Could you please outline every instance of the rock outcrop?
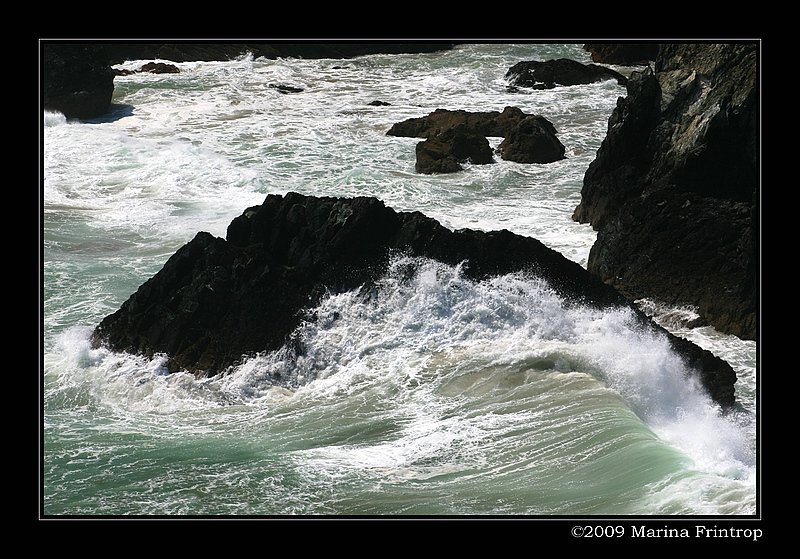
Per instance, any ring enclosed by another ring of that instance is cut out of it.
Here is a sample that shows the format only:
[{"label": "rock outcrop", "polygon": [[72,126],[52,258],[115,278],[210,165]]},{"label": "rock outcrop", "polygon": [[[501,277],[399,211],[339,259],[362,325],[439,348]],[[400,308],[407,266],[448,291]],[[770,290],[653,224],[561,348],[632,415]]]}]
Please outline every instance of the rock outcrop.
[{"label": "rock outcrop", "polygon": [[653,42],[647,43],[590,43],[584,44],[583,48],[591,54],[592,61],[599,63],[629,66],[640,65],[647,65],[656,58],[659,50],[659,43]]},{"label": "rock outcrop", "polygon": [[508,106],[504,108],[502,112],[495,111],[475,112],[460,110],[437,109],[433,112],[423,117],[411,118],[393,125],[386,134],[391,136],[428,138],[440,134],[446,130],[462,125],[471,132],[484,136],[505,137],[523,120],[532,115],[524,113],[520,108]]},{"label": "rock outcrop", "polygon": [[44,109],[60,111],[68,118],[84,119],[100,116],[108,112],[114,88],[114,73],[110,67],[107,54],[104,49],[90,44],[68,43],[42,43],[42,100]]},{"label": "rock outcrop", "polygon": [[150,62],[143,65],[139,70],[139,72],[142,72],[158,74],[180,73],[180,69],[173,64],[152,62]]},{"label": "rock outcrop", "polygon": [[457,172],[463,169],[462,163],[470,162],[474,164],[487,164],[493,162],[493,152],[486,137],[468,130],[465,125],[461,124],[430,137],[423,141],[418,143],[416,147],[416,171],[424,174]]},{"label": "rock outcrop", "polygon": [[648,297],[672,304],[697,306],[702,322],[749,340],[757,337],[758,216],[758,86],[756,70],[757,46],[753,44],[662,44],[654,68],[631,75],[627,98],[620,98],[610,118],[607,135],[585,175],[581,201],[573,216],[578,221],[591,223],[599,234],[590,254],[588,268],[632,299]]},{"label": "rock outcrop", "polygon": [[505,138],[498,147],[498,152],[503,159],[520,163],[549,163],[563,159],[565,155],[565,148],[556,137],[556,129],[550,121],[538,116],[529,116],[518,123]]},{"label": "rock outcrop", "polygon": [[544,61],[525,61],[517,63],[508,70],[505,76],[511,86],[538,89],[551,89],[557,86],[567,86],[592,83],[600,81],[616,80],[619,85],[626,85],[627,78],[615,71],[605,67],[592,64],[583,64],[574,60],[563,58]]},{"label": "rock outcrop", "polygon": [[[103,319],[92,335],[93,345],[104,344],[113,349],[152,356],[157,353],[167,353],[169,370],[188,370],[200,375],[214,375],[241,361],[244,356],[283,347],[303,320],[314,319],[307,314],[328,291],[340,292],[370,285],[383,274],[391,254],[400,251],[450,264],[464,263],[464,274],[475,279],[523,270],[534,271],[572,303],[602,308],[628,305],[620,294],[576,264],[532,238],[519,236],[506,231],[484,232],[469,230],[452,231],[420,213],[395,212],[375,198],[315,198],[292,193],[285,196],[269,195],[262,205],[251,207],[229,224],[226,241],[203,232],[177,251],[157,274],[142,285],[115,313]],[[670,336],[673,345],[697,372],[713,397],[724,406],[733,405],[735,375],[727,363],[686,341]],[[638,311],[634,311],[646,327],[661,330]],[[295,341],[295,351],[302,352],[302,341]]]},{"label": "rock outcrop", "polygon": [[[497,149],[503,159],[523,163],[550,163],[564,158],[565,148],[558,139],[554,125],[544,117],[524,113],[518,107],[505,107],[503,111],[474,112],[455,110],[438,109],[424,117],[413,118],[394,124],[386,134],[391,136],[420,137],[428,139],[417,145],[417,159],[416,168],[418,172],[455,172],[461,170],[459,161],[463,162],[468,157],[475,163],[491,163],[491,153],[486,136],[506,138]],[[460,136],[469,135],[469,140],[464,136],[454,144],[452,130],[460,130]],[[469,157],[464,155],[466,145],[472,146]],[[464,147],[454,150],[456,144]],[[488,159],[483,153],[488,149]]]}]

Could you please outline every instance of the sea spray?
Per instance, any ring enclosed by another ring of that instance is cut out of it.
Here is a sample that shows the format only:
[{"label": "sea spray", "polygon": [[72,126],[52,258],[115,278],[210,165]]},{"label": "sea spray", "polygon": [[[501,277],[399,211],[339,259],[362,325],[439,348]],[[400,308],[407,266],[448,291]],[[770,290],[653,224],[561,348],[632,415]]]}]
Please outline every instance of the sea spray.
[{"label": "sea spray", "polygon": [[[254,429],[280,441],[281,461],[312,485],[342,483],[357,493],[379,480],[404,494],[404,484],[432,483],[466,499],[478,483],[488,483],[527,513],[563,511],[562,506],[578,506],[594,512],[628,510],[638,500],[656,499],[666,478],[676,482],[690,470],[692,479],[718,484],[718,476],[745,479],[755,463],[746,441],[693,382],[664,337],[641,332],[629,310],[603,311],[566,303],[540,279],[516,273],[475,282],[462,277],[461,268],[428,260],[399,257],[372,291],[357,290],[325,297],[296,334],[301,353],[286,348],[251,358],[215,379],[197,379],[185,373],[166,376],[162,357],[150,360],[87,348],[84,331],[69,331],[62,338],[75,352],[59,380],[63,388],[83,385],[92,405],[114,409],[119,416],[179,417],[202,416],[177,430],[210,434],[218,421],[207,416],[215,408],[225,415],[228,427]],[[456,499],[451,508],[419,503],[406,510],[402,504],[344,503],[334,495],[326,505],[337,512],[403,511],[464,512],[465,501]],[[576,502],[568,487],[595,484]],[[529,488],[513,500],[507,490],[520,482]]]}]

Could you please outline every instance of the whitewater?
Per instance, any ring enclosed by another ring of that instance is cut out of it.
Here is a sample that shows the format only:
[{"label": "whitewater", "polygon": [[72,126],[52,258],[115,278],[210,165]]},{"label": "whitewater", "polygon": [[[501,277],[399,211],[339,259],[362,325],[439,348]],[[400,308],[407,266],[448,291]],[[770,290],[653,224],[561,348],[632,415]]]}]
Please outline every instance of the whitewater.
[{"label": "whitewater", "polygon": [[[610,113],[625,89],[612,81],[523,93],[508,92],[504,72],[518,61],[565,57],[590,62],[580,45],[482,44],[429,54],[373,55],[346,60],[253,59],[178,63],[180,74],[117,76],[110,115],[76,123],[55,112],[43,114],[43,486],[44,513],[50,515],[751,515],[757,511],[756,344],[706,328],[690,328],[695,312],[645,299],[637,303],[661,324],[727,360],[737,373],[736,408],[724,415],[693,381],[664,338],[639,329],[629,310],[601,311],[564,302],[542,279],[521,273],[474,281],[462,275],[461,267],[398,255],[371,293],[331,293],[296,334],[305,349],[300,356],[287,348],[254,356],[217,378],[199,379],[187,373],[166,374],[166,355],[151,359],[90,347],[89,337],[96,323],[114,311],[180,247],[201,230],[223,237],[229,221],[270,194],[378,197],[397,211],[421,211],[449,228],[504,229],[536,238],[584,267],[596,233],[572,220],[584,173],[604,138]],[[448,175],[419,175],[413,170],[416,139],[385,136],[391,124],[441,108],[500,112],[507,105],[551,119],[567,152],[564,161],[542,165],[497,161]],[[303,88],[301,93],[281,94],[274,84]],[[136,69],[146,61],[128,61],[117,68]]]}]

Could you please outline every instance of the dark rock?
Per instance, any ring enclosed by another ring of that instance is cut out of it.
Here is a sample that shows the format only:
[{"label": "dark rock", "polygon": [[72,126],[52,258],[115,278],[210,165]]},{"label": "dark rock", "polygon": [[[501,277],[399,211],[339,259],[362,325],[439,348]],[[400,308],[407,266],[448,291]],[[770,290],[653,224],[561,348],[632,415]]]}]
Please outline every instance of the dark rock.
[{"label": "dark rock", "polygon": [[125,76],[132,75],[138,72],[136,72],[136,71],[124,69],[112,69],[114,73],[115,76]]},{"label": "dark rock", "polygon": [[520,163],[548,163],[564,159],[565,148],[556,136],[556,130],[551,122],[541,116],[529,116],[520,122],[505,138],[498,147],[498,152],[503,159]]},{"label": "dark rock", "polygon": [[632,298],[651,297],[667,303],[697,306],[703,322],[743,338],[756,339],[757,327],[758,226],[756,221],[758,194],[758,93],[755,44],[662,44],[653,70],[633,74],[628,84],[628,97],[620,99],[610,118],[607,135],[585,175],[581,201],[573,217],[598,229],[598,238],[590,254],[588,268]]},{"label": "dark rock", "polygon": [[437,109],[425,117],[413,118],[394,124],[386,134],[391,136],[428,138],[460,125],[465,126],[468,131],[484,136],[505,137],[525,118],[533,115],[526,114],[516,107],[505,107],[503,111],[473,112],[462,110],[455,110]]},{"label": "dark rock", "polygon": [[624,85],[628,82],[626,78],[614,70],[593,64],[586,65],[574,60],[562,58],[553,60],[520,62],[511,67],[506,74],[506,78],[510,80],[510,85],[515,86],[542,89],[548,89],[560,85],[567,86],[591,83],[601,81],[616,80],[619,85]]},{"label": "dark rock", "polygon": [[[297,327],[327,292],[342,292],[372,283],[383,274],[391,253],[401,251],[453,265],[464,262],[464,274],[473,280],[523,270],[533,271],[564,297],[566,302],[600,308],[627,306],[625,299],[612,288],[535,239],[515,235],[507,231],[484,232],[469,230],[451,231],[419,213],[395,212],[375,198],[314,198],[291,193],[283,197],[270,194],[261,206],[251,207],[230,223],[226,241],[202,232],[176,252],[156,275],[143,284],[115,313],[105,318],[96,328],[91,339],[95,347],[103,343],[112,349],[146,355],[167,354],[170,371],[187,370],[199,375],[216,374],[258,352],[278,349],[286,344]],[[667,335],[688,364],[696,365],[701,379],[714,398],[724,406],[733,405],[735,374],[725,362],[684,340]],[[634,312],[644,327],[664,332],[638,311]],[[294,343],[295,350],[302,352],[302,343]]]},{"label": "dark rock", "polygon": [[[524,113],[518,107],[505,107],[503,111],[475,112],[460,110],[455,111],[438,109],[424,117],[413,118],[394,124],[386,135],[409,137],[438,138],[443,133],[457,128],[475,135],[507,138],[499,146],[498,151],[503,159],[524,163],[548,163],[564,158],[565,149],[556,136],[556,130],[552,123],[543,117]],[[417,145],[417,170],[421,172],[454,172],[462,169],[457,160],[446,158],[443,154],[449,151],[438,142],[422,143]],[[424,151],[425,161],[420,163],[421,150],[431,150],[431,157]],[[420,171],[421,168],[437,170]]]},{"label": "dark rock", "polygon": [[648,163],[647,148],[650,134],[655,128],[659,112],[660,88],[652,71],[648,68],[643,72],[634,72],[628,83],[628,96],[617,100],[617,105],[609,119],[608,133],[585,175],[581,201],[572,218],[582,223],[591,222],[595,229],[602,228],[608,216],[617,211],[625,201],[641,194],[641,178]]},{"label": "dark rock", "polygon": [[592,61],[599,63],[630,66],[633,65],[647,65],[651,61],[655,60],[659,50],[659,43],[651,42],[647,43],[592,43],[584,44],[583,49],[591,53]]},{"label": "dark rock", "polygon": [[150,62],[145,64],[140,68],[139,72],[144,72],[158,74],[176,73],[180,73],[180,69],[176,66],[172,64],[162,63]]},{"label": "dark rock", "polygon": [[269,84],[268,88],[272,88],[278,90],[281,94],[299,93],[305,90],[302,88],[296,87],[283,84]]},{"label": "dark rock", "polygon": [[389,106],[392,104],[390,103],[378,100],[375,100],[370,102],[369,101],[368,105],[373,106]]},{"label": "dark rock", "polygon": [[42,43],[42,99],[44,108],[61,112],[68,118],[91,118],[108,113],[114,88],[114,73],[110,66],[109,60],[105,50],[94,45],[73,43],[46,43]]},{"label": "dark rock", "polygon": [[417,144],[416,149],[416,170],[420,173],[450,173],[462,170],[462,163],[469,161],[475,164],[487,164],[493,162],[492,150],[486,137],[469,131],[465,125],[461,124],[429,138]]},{"label": "dark rock", "polygon": [[111,58],[113,65],[127,60],[160,59],[178,62],[201,61],[220,61],[231,60],[251,52],[255,58],[262,57],[270,59],[285,58],[307,58],[312,59],[329,58],[333,59],[350,58],[371,54],[393,54],[434,52],[451,49],[456,43],[422,43],[416,42],[396,43],[374,42],[344,43],[290,43],[286,42],[272,43],[257,42],[243,43],[200,43],[184,42],[162,43],[131,43],[115,42],[104,44]]}]

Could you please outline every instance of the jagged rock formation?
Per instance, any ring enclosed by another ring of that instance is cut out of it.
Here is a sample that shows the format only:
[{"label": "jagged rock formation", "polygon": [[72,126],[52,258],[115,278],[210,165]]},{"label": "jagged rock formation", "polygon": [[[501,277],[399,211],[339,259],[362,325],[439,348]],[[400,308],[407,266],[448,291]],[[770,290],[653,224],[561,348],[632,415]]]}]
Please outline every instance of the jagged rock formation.
[{"label": "jagged rock formation", "polygon": [[591,223],[599,234],[590,254],[588,268],[631,298],[650,297],[671,304],[688,304],[697,306],[702,322],[747,339],[757,338],[758,212],[758,124],[759,94],[756,69],[757,48],[755,44],[662,44],[654,68],[630,76],[627,98],[621,98],[610,118],[607,136],[585,175],[581,201],[573,216],[578,221]]},{"label": "jagged rock formation", "polygon": [[[261,206],[251,207],[229,224],[226,241],[203,232],[177,251],[157,274],[147,281],[115,313],[103,319],[92,335],[93,345],[105,344],[116,350],[149,355],[167,353],[169,370],[188,370],[200,375],[214,375],[241,361],[244,356],[282,347],[324,294],[355,289],[379,279],[393,253],[401,251],[454,265],[465,261],[464,274],[475,279],[528,269],[543,278],[569,302],[602,308],[628,305],[619,293],[576,264],[536,240],[503,231],[450,230],[418,212],[396,212],[375,198],[315,198],[292,193],[285,196],[269,195]],[[733,405],[735,374],[726,363],[689,342],[670,336],[673,345],[698,372],[704,385],[718,402],[726,406]],[[638,311],[643,326],[661,330]]]}]

